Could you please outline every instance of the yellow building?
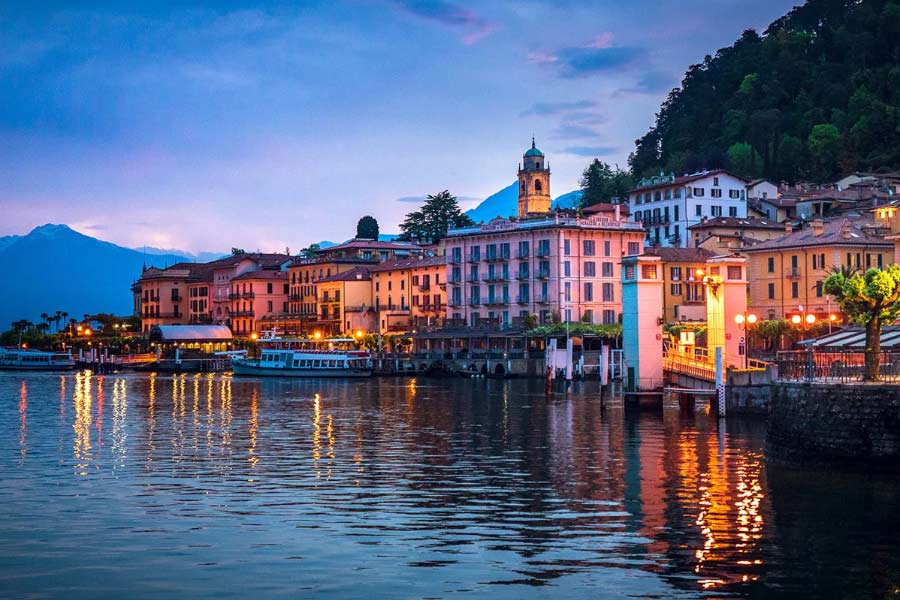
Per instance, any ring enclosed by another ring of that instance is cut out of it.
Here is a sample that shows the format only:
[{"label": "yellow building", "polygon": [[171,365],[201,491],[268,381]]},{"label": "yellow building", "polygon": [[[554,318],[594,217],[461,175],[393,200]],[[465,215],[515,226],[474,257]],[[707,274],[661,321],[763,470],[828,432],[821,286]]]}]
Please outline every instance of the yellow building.
[{"label": "yellow building", "polygon": [[821,320],[839,312],[838,306],[823,292],[823,282],[834,267],[845,267],[861,269],[880,268],[894,261],[894,248],[892,242],[873,235],[849,219],[842,218],[825,222],[818,220],[812,222],[808,228],[791,232],[780,238],[760,243],[743,251],[748,257],[749,309],[762,319],[789,318],[796,314],[811,313]]},{"label": "yellow building", "polygon": [[700,248],[657,247],[647,250],[644,255],[660,256],[663,273],[663,318],[666,323],[689,321],[706,321],[706,302],[702,273],[707,267],[706,261],[714,256],[713,252]]},{"label": "yellow building", "polygon": [[357,331],[370,332],[375,329],[375,312],[373,307],[371,277],[367,267],[356,267],[337,274],[319,279],[316,284],[318,291],[317,303],[319,312],[318,317],[313,326],[315,331],[319,331],[326,336],[337,335],[342,333],[353,334]]},{"label": "yellow building", "polygon": [[445,318],[446,302],[446,256],[436,256],[384,262],[371,269],[373,299],[377,316],[377,328],[381,333],[409,331],[417,327],[434,326],[442,324]]}]

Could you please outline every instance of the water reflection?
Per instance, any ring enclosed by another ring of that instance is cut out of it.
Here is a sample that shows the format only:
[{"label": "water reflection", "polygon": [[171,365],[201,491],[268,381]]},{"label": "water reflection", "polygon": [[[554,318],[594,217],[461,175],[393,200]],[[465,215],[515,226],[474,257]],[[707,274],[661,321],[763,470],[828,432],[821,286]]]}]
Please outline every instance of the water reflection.
[{"label": "water reflection", "polygon": [[[763,425],[751,422],[720,423],[702,413],[601,411],[592,392],[545,398],[542,386],[523,381],[374,380],[370,382],[241,380],[209,374],[96,377],[82,371],[71,376],[0,380],[0,392],[19,393],[18,411],[0,412],[0,425],[18,429],[17,464],[0,464],[4,481],[20,481],[21,499],[31,518],[64,524],[59,534],[45,532],[40,543],[4,553],[20,498],[0,488],[0,498],[14,518],[0,514],[0,587],[25,593],[28,578],[14,579],[5,555],[44,560],[75,574],[85,561],[73,547],[89,543],[94,563],[108,566],[101,574],[142,590],[156,589],[167,576],[184,583],[209,569],[206,585],[181,592],[205,597],[222,588],[293,595],[300,587],[339,596],[360,585],[371,595],[452,596],[464,591],[518,598],[550,585],[559,592],[585,597],[603,589],[633,589],[635,595],[663,597],[734,594],[745,596],[802,593],[811,581],[791,575],[843,564],[837,554],[820,553],[813,562],[802,549],[806,538],[776,518],[763,451]],[[867,578],[882,581],[899,571],[900,544],[881,534],[873,551],[884,568],[867,564]],[[817,507],[822,525],[806,522],[803,527],[821,537],[831,536],[841,508]],[[70,450],[55,445],[54,427],[71,431],[74,473],[60,471]],[[808,480],[777,479],[781,496],[808,497]],[[898,483],[878,481],[882,502],[900,509]],[[869,533],[897,520],[897,510],[869,515]],[[80,589],[102,592],[87,578]],[[116,510],[96,513],[97,501]],[[302,575],[289,565],[306,560]],[[866,490],[866,482],[842,483]],[[876,504],[867,496],[857,508]],[[42,402],[58,396],[66,402]]]}]

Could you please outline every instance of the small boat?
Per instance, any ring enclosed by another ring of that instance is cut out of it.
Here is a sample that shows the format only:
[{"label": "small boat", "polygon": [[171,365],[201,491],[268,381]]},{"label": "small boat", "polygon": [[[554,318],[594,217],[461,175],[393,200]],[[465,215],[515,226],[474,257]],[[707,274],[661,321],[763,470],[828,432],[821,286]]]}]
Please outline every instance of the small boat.
[{"label": "small boat", "polygon": [[70,352],[65,353],[57,352],[46,352],[22,348],[0,349],[0,370],[54,371],[75,369],[76,364]]},{"label": "small boat", "polygon": [[372,376],[373,364],[368,351],[358,349],[356,341],[349,338],[337,338],[318,340],[279,337],[273,332],[267,332],[259,339],[260,347],[260,357],[251,359],[244,356],[234,356],[231,361],[233,373],[239,375],[290,377],[302,377],[355,378]]}]

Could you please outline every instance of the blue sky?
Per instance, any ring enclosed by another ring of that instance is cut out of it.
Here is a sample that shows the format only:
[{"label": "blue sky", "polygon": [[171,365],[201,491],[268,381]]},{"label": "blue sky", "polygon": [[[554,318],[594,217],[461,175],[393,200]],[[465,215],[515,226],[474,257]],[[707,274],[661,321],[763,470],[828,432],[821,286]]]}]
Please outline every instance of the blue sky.
[{"label": "blue sky", "polygon": [[0,235],[24,232],[45,222],[64,222],[85,233],[129,246],[151,245],[192,250],[299,248],[317,240],[350,238],[360,215],[373,214],[389,233],[415,205],[407,199],[447,189],[464,198],[483,198],[513,182],[517,165],[533,134],[550,161],[554,196],[575,189],[581,170],[594,156],[623,166],[635,140],[650,126],[661,101],[690,64],[734,40],[746,27],[761,29],[795,4],[790,1],[577,2],[573,0],[508,0],[473,2],[442,0],[337,0],[318,2],[127,3],[123,2],[4,2],[0,12]]}]

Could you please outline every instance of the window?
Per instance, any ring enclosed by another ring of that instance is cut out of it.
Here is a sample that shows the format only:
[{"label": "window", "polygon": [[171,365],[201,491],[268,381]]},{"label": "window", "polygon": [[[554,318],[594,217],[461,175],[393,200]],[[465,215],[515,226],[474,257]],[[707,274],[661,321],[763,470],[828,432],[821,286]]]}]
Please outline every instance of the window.
[{"label": "window", "polygon": [[678,296],[682,295],[682,284],[680,283],[672,283],[670,286],[670,294],[674,296]]},{"label": "window", "polygon": [[791,284],[791,294],[792,298],[798,298],[799,296],[799,285],[797,281],[793,281]]},{"label": "window", "polygon": [[719,188],[715,188],[711,189],[711,197],[716,198],[721,198],[722,196],[722,190]]},{"label": "window", "polygon": [[732,206],[730,207],[729,208],[729,216],[732,217],[737,217],[738,215],[737,207]]},{"label": "window", "polygon": [[614,267],[612,262],[607,261],[602,263],[602,276],[610,278],[614,277]]},{"label": "window", "polygon": [[696,197],[703,197],[705,192],[704,188],[694,187],[692,191],[693,191],[693,195]]},{"label": "window", "polygon": [[681,190],[680,188],[676,188],[674,191],[674,195],[673,193],[674,198],[678,199],[681,198]]},{"label": "window", "polygon": [[593,301],[593,283],[589,282],[584,282],[584,301],[589,302]]},{"label": "window", "polygon": [[729,190],[729,198],[734,199],[739,199],[741,193],[737,190]]},{"label": "window", "polygon": [[565,282],[564,291],[564,297],[566,302],[571,302],[571,282],[566,281],[568,282]]},{"label": "window", "polygon": [[[535,191],[538,192],[542,191],[542,185],[540,180],[535,180],[534,185]],[[538,167],[539,169],[539,164]]]},{"label": "window", "polygon": [[696,205],[695,206],[695,216],[702,216],[702,205],[698,204]]},{"label": "window", "polygon": [[711,213],[712,217],[721,217],[722,215],[722,207],[719,205],[712,205],[711,208]]},{"label": "window", "polygon": [[571,254],[571,240],[567,238],[565,239],[564,240],[564,255],[566,256],[570,256]]},{"label": "window", "polygon": [[676,221],[680,220],[679,219],[679,205],[675,205],[673,208],[673,219]]},{"label": "window", "polygon": [[739,266],[727,266],[727,278],[732,281],[736,280],[740,280],[742,277],[742,268]]},{"label": "window", "polygon": [[628,242],[627,251],[628,255],[636,255],[641,253],[641,242]]},{"label": "window", "polygon": [[267,292],[268,294],[272,294],[273,292],[273,284],[271,283],[267,283]]},{"label": "window", "polygon": [[603,316],[602,318],[604,324],[616,324],[616,314],[614,310],[606,309],[602,312]]},{"label": "window", "polygon": [[[564,261],[564,277],[571,277],[571,261]],[[549,269],[550,269],[548,261],[541,261],[540,269],[542,273],[549,273]]]},{"label": "window", "polygon": [[816,284],[816,296],[818,297],[822,297],[823,295],[823,281],[817,281]]},{"label": "window", "polygon": [[657,268],[655,264],[642,264],[641,275],[644,280],[645,279],[653,280],[657,279]]},{"label": "window", "polygon": [[798,255],[792,255],[791,258],[791,265],[792,269],[797,269],[798,267]]},{"label": "window", "polygon": [[596,276],[596,263],[592,261],[586,261],[584,264],[584,275],[587,277],[591,277]]},{"label": "window", "polygon": [[877,268],[881,269],[882,267],[883,269],[883,258],[882,254],[879,253],[877,256]]},{"label": "window", "polygon": [[718,177],[714,177],[713,180],[713,185],[715,186],[719,186],[719,179]]},{"label": "window", "polygon": [[680,281],[682,273],[682,267],[678,266],[670,267],[670,279],[673,281]]},{"label": "window", "polygon": [[770,273],[774,273],[775,269],[775,261],[774,257],[768,257],[767,262],[767,272]]},{"label": "window", "polygon": [[604,243],[604,256],[611,256],[611,243],[609,240],[605,240]]},{"label": "window", "polygon": [[595,242],[592,240],[584,240],[583,245],[584,249],[583,252],[584,256],[595,256]]},{"label": "window", "polygon": [[602,283],[602,300],[605,302],[614,302],[614,288],[612,283]]}]

